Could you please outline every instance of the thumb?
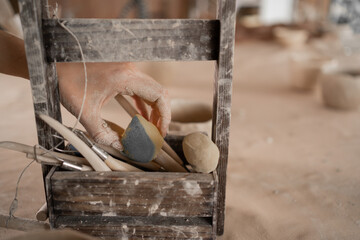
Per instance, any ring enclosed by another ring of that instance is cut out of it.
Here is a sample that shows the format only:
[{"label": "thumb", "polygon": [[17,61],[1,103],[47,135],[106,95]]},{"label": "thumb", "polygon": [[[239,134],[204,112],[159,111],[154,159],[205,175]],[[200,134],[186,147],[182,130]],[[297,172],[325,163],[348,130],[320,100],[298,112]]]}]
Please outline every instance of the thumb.
[{"label": "thumb", "polygon": [[120,142],[120,138],[118,134],[110,128],[110,126],[102,119],[100,118],[94,121],[92,120],[91,119],[88,123],[85,119],[82,123],[87,131],[96,143],[112,147],[119,151],[123,151],[123,147]]}]

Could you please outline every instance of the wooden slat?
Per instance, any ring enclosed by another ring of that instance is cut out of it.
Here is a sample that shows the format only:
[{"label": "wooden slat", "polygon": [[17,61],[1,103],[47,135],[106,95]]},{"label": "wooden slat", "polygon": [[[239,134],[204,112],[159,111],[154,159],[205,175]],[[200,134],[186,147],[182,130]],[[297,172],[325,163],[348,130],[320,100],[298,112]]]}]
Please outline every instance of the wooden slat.
[{"label": "wooden slat", "polygon": [[159,173],[149,172],[145,173],[105,172],[55,172],[51,179],[54,210],[55,215],[90,216],[88,215],[137,216],[198,217],[209,217],[213,215],[214,197],[214,180],[212,174],[169,173]]},{"label": "wooden slat", "polygon": [[[48,63],[46,60],[43,42],[43,37],[41,29],[42,19],[46,17],[46,15],[43,10],[47,4],[47,0],[19,0],[19,6],[21,23],[23,30],[25,49],[28,67],[35,114],[43,113],[61,122],[60,102],[60,98],[56,70],[56,65],[53,63]],[[55,139],[51,136],[56,132],[45,123],[36,116],[35,115],[38,139],[38,143],[44,147],[49,149],[58,144],[59,139]],[[42,170],[44,182],[51,167],[42,164]],[[45,185],[45,194],[48,195],[47,190]]]},{"label": "wooden slat", "polygon": [[212,235],[212,227],[208,218],[180,218],[158,217],[101,217],[93,216],[89,217],[59,216],[56,222],[56,228],[71,228],[94,236],[98,236],[104,239],[184,239],[214,239]]},{"label": "wooden slat", "polygon": [[48,212],[50,226],[52,227],[54,226],[54,222],[56,218],[55,214],[54,213],[53,193],[52,189],[51,178],[55,171],[56,171],[57,167],[53,166],[47,175],[45,179],[45,186],[46,200]]},{"label": "wooden slat", "polygon": [[153,179],[157,178],[163,181],[174,181],[174,183],[180,182],[183,180],[191,180],[196,181],[200,183],[210,183],[214,180],[212,174],[194,173],[163,172],[159,173],[160,172],[97,172],[93,171],[89,172],[80,172],[60,171],[56,171],[52,177],[53,185],[56,185],[56,182],[59,181],[73,183],[79,182],[83,183],[90,182],[101,182],[106,183],[110,180],[114,182],[118,181],[122,183],[126,180],[126,183],[140,181],[144,178],[144,182],[148,179]]},{"label": "wooden slat", "polygon": [[[216,60],[218,55],[219,20],[195,20],[183,19],[173,20],[167,19],[163,20],[119,19],[61,19],[64,23],[76,36],[79,40],[83,50],[86,62],[110,62],[133,61],[169,61]],[[43,20],[43,27],[45,44],[47,51],[46,53],[49,61],[66,62],[80,62],[81,58],[78,46],[72,36],[58,24],[57,20]]]},{"label": "wooden slat", "polygon": [[[56,73],[55,64],[47,62],[45,58],[45,51],[43,45],[43,38],[40,26],[42,21],[41,12],[41,1],[29,0],[19,0],[20,15],[24,34],[25,47],[31,85],[35,114],[42,113],[48,115],[60,121],[61,121],[60,105],[60,100]],[[54,143],[52,136],[53,132],[50,127],[38,118],[36,118],[38,137],[39,144],[47,148],[52,147]]]},{"label": "wooden slat", "polygon": [[224,231],[225,207],[226,174],[228,157],[229,135],[230,129],[231,107],[232,84],[234,55],[235,17],[235,0],[218,0],[217,18],[220,20],[220,42],[219,57],[217,62],[216,75],[216,79],[214,88],[213,115],[213,119],[212,138],[220,150],[220,157],[217,169],[219,185],[217,208],[217,234],[222,235]]}]

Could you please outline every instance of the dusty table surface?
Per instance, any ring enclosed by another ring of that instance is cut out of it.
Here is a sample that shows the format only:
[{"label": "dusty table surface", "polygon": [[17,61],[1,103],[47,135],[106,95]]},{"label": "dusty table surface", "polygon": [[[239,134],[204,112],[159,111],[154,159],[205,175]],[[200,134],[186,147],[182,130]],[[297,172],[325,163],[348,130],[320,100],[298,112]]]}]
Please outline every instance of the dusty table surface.
[{"label": "dusty table surface", "polygon": [[[230,154],[228,170],[225,233],[222,239],[344,239],[357,239],[360,235],[360,115],[359,111],[346,112],[328,109],[323,106],[317,90],[306,93],[290,90],[287,62],[289,52],[277,45],[255,42],[248,42],[236,46],[233,93],[232,117],[230,139]],[[0,141],[16,141],[31,145],[36,144],[36,133],[29,82],[21,79],[0,75]],[[172,98],[189,98],[206,102],[212,102],[213,62],[203,63],[178,63],[140,64],[143,69],[153,75],[169,89]],[[22,170],[30,161],[21,153],[0,149],[0,212],[7,213],[14,194],[17,178]],[[25,173],[20,183],[18,199],[19,207],[15,215],[34,219],[35,213],[44,201],[44,193],[40,167],[35,162]],[[104,109],[103,114],[106,118],[118,120],[123,126],[129,119],[115,102],[111,102]],[[21,234],[22,232],[0,228],[0,240]],[[74,122],[74,118],[64,111],[63,119],[71,126]],[[155,71],[162,68],[162,72]]]}]

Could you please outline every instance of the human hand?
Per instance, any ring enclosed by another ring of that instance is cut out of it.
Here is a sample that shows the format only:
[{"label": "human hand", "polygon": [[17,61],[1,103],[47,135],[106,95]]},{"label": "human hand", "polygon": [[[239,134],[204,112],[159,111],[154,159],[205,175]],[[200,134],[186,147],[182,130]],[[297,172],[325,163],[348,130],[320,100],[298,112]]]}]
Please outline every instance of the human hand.
[{"label": "human hand", "polygon": [[[101,109],[109,100],[119,94],[132,96],[140,113],[157,127],[162,135],[165,136],[171,119],[170,103],[167,91],[158,83],[150,77],[142,73],[131,63],[86,63],[88,80],[86,99],[80,121],[91,136],[96,142],[114,147],[116,149],[123,150],[118,136],[106,123],[101,117]],[[74,116],[78,116],[81,108],[84,92],[84,71],[82,63],[58,63],[57,68],[58,70],[61,101],[65,108],[71,112]],[[145,104],[151,105],[151,113],[149,114],[146,108]]]}]

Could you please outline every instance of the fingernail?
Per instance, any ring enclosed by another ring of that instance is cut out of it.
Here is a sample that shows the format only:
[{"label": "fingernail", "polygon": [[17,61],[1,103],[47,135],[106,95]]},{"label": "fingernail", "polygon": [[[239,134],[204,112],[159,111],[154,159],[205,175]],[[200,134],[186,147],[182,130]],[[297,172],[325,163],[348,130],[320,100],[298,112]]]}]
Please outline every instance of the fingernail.
[{"label": "fingernail", "polygon": [[113,142],[112,142],[111,146],[117,150],[119,151],[123,151],[123,147],[119,141],[117,140]]}]

